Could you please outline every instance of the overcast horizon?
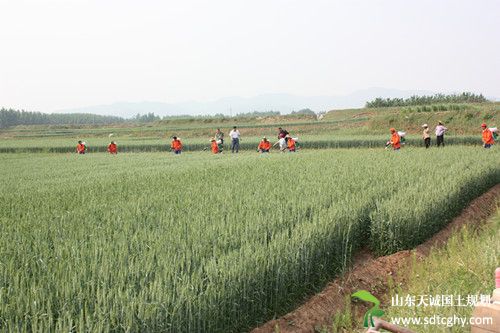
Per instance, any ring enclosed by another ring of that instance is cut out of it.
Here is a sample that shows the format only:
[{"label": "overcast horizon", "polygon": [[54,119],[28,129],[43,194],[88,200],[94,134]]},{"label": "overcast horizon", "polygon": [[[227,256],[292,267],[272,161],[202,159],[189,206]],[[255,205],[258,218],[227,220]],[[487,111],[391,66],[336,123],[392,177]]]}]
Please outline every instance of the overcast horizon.
[{"label": "overcast horizon", "polygon": [[384,87],[406,91],[460,92],[467,91],[483,94],[488,97],[500,98],[500,1],[398,1],[392,0],[370,1],[267,1],[219,0],[208,2],[200,0],[176,1],[89,0],[8,1],[0,0],[0,11],[5,14],[0,23],[0,40],[3,50],[0,54],[0,106],[46,112],[122,102],[152,101],[172,104],[190,101],[214,101],[232,96],[245,98],[275,93],[299,96],[341,96],[372,87]]}]

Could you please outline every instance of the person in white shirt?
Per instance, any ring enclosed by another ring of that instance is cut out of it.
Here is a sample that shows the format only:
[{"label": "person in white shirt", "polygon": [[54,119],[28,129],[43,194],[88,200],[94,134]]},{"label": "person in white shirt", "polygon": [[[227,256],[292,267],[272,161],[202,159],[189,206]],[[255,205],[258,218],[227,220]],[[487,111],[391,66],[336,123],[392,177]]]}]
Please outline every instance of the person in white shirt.
[{"label": "person in white shirt", "polygon": [[235,125],[231,131],[230,131],[229,135],[231,138],[231,152],[234,153],[238,153],[239,149],[239,143],[241,134],[240,133],[236,126]]},{"label": "person in white shirt", "polygon": [[436,139],[437,146],[439,147],[442,145],[443,148],[444,146],[444,134],[447,129],[442,123],[443,122],[439,121],[438,124],[435,129]]}]

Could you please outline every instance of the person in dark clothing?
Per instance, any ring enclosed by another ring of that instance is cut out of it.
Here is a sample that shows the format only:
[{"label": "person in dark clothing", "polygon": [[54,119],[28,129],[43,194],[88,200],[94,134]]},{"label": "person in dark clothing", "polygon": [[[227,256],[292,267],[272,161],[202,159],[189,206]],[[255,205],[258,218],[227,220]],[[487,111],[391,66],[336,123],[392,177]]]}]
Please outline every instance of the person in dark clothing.
[{"label": "person in dark clothing", "polygon": [[278,139],[286,138],[285,139],[287,142],[288,140],[287,135],[289,135],[289,132],[286,130],[280,127],[278,129],[279,133],[278,134]]}]

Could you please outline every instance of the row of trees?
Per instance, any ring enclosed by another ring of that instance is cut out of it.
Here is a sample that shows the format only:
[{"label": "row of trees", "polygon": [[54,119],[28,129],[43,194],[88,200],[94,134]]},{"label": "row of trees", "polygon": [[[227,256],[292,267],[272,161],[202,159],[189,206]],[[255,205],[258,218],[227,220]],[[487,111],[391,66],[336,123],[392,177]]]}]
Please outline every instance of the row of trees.
[{"label": "row of trees", "polygon": [[[212,115],[185,115],[163,116],[162,120],[189,119],[221,119],[232,118],[230,119],[239,118],[262,118],[280,116],[284,115],[280,112],[271,110],[269,111],[255,111],[244,113],[239,113],[233,116],[229,116],[221,113],[219,113]],[[292,111],[289,115],[310,115],[314,116],[316,113],[308,108],[296,111]]]},{"label": "row of trees", "polygon": [[374,100],[366,103],[367,108],[389,107],[410,106],[427,105],[431,104],[446,103],[480,103],[489,101],[481,94],[476,94],[468,92],[464,92],[461,94],[437,94],[429,96],[412,96],[408,98],[377,98]]},{"label": "row of trees", "polygon": [[[278,111],[265,111],[263,112],[255,111],[253,112],[237,114],[236,117],[247,118],[268,117],[279,116],[283,115]],[[314,111],[313,111],[308,108],[305,109],[302,109],[297,111],[293,111],[289,114],[292,115],[311,115],[315,116],[316,115]]]},{"label": "row of trees", "polygon": [[246,113],[242,113],[236,114],[235,118],[249,118],[266,117],[270,117],[279,116],[282,114],[278,111],[274,111],[270,110],[272,111],[255,111]]},{"label": "row of trees", "polygon": [[11,126],[22,125],[57,125],[61,124],[70,125],[99,124],[97,125],[120,123],[125,122],[124,118],[112,116],[106,116],[80,113],[70,114],[47,114],[39,112],[33,112],[21,110],[8,109],[2,108],[0,111],[0,128],[6,128]]},{"label": "row of trees", "polygon": [[142,123],[147,123],[161,120],[161,117],[151,113],[143,114],[145,115],[138,114],[130,119],[126,119],[122,117],[114,116],[108,116],[84,113],[58,114],[49,114],[38,112],[34,112],[2,108],[0,111],[0,128],[5,128],[20,125],[99,125],[118,124],[127,122]]},{"label": "row of trees", "polygon": [[137,122],[142,123],[144,123],[153,122],[161,120],[161,117],[156,115],[153,113],[146,113],[148,114],[143,114],[145,115],[138,114],[130,120]]},{"label": "row of trees", "polygon": [[[218,114],[211,116],[192,116],[188,115],[180,116],[169,116],[161,117],[152,113],[148,113],[143,115],[139,114],[129,119],[115,116],[107,116],[82,113],[62,114],[49,114],[38,112],[34,112],[2,108],[0,111],[0,128],[5,128],[20,125],[100,125],[117,124],[129,122],[136,123],[149,123],[162,120],[185,119],[224,119],[229,117],[222,114]],[[282,114],[277,111],[267,111],[263,112],[256,111],[252,112],[238,114],[231,118],[247,118],[268,117],[279,116]],[[290,115],[316,115],[311,109],[303,109],[298,111],[293,111]]]}]

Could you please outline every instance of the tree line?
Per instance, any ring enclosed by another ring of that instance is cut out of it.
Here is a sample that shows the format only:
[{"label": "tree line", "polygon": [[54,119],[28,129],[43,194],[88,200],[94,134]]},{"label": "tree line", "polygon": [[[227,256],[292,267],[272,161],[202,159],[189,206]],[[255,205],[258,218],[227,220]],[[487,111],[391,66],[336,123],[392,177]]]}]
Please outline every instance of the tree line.
[{"label": "tree line", "polygon": [[239,113],[232,117],[219,113],[212,115],[179,115],[165,116],[161,117],[151,112],[144,114],[138,114],[130,118],[126,118],[115,116],[105,116],[88,113],[53,113],[51,114],[38,112],[0,108],[0,128],[4,128],[21,125],[105,125],[127,123],[150,123],[162,120],[195,120],[199,119],[204,120],[209,119],[218,120],[243,118],[247,119],[263,117],[261,118],[280,116],[288,116],[295,117],[315,115],[314,111],[306,108],[297,111],[293,111],[288,115],[284,115],[277,111],[256,111],[245,113]]},{"label": "tree line", "polygon": [[20,125],[101,125],[118,124],[127,122],[142,123],[147,123],[161,120],[161,118],[153,113],[148,113],[143,115],[138,114],[130,119],[126,119],[118,116],[111,116],[82,113],[59,113],[50,114],[20,110],[1,108],[0,111],[0,128],[5,128]]},{"label": "tree line", "polygon": [[380,97],[366,103],[367,108],[391,107],[408,106],[413,106],[434,104],[441,103],[481,103],[489,101],[481,94],[476,94],[468,92],[464,92],[460,94],[441,94],[418,96],[415,95],[408,98],[380,98]]},{"label": "tree line", "polygon": [[[167,116],[161,117],[152,113],[142,114],[138,114],[129,119],[117,116],[110,116],[82,113],[58,113],[50,114],[20,110],[0,108],[0,128],[6,128],[19,125],[104,125],[126,123],[149,123],[163,120],[186,119],[214,119],[237,118],[249,118],[266,117],[281,116],[282,114],[277,111],[265,111],[263,112],[255,111],[247,113],[240,113],[233,117],[229,117],[223,114],[200,116],[185,115],[179,116]],[[311,109],[302,109],[302,110],[290,112],[292,116],[312,115],[316,115]]]},{"label": "tree line", "polygon": [[21,125],[58,125],[62,124],[67,125],[102,124],[108,124],[121,123],[125,121],[124,118],[113,116],[106,116],[91,114],[80,113],[68,114],[47,114],[39,112],[34,112],[2,108],[0,111],[0,128],[4,128],[12,126]]}]

